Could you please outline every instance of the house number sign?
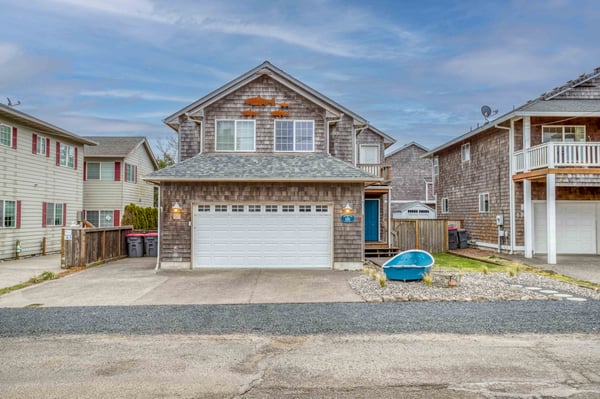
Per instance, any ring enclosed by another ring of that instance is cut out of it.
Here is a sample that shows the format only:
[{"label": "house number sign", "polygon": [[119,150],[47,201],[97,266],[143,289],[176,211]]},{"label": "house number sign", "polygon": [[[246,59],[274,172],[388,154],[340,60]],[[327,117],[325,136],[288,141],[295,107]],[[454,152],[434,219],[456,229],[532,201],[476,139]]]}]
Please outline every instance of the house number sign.
[{"label": "house number sign", "polygon": [[341,222],[346,223],[353,223],[355,219],[355,216],[350,214],[351,215],[341,215],[340,220],[341,218]]}]

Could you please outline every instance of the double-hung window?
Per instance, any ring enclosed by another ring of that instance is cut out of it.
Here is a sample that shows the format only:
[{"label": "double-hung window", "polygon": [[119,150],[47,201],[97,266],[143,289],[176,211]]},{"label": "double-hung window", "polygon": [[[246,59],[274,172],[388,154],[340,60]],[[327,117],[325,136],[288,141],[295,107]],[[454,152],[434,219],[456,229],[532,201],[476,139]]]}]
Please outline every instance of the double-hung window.
[{"label": "double-hung window", "polygon": [[62,226],[64,217],[63,213],[64,205],[63,203],[45,203],[46,226]]},{"label": "double-hung window", "polygon": [[479,205],[479,212],[481,213],[485,213],[490,212],[490,202],[489,193],[481,193],[480,192],[478,201]]},{"label": "double-hung window", "polygon": [[216,123],[216,151],[255,151],[255,120],[218,120]]},{"label": "double-hung window", "polygon": [[16,227],[16,201],[0,200],[0,228],[12,228]]},{"label": "double-hung window", "polygon": [[448,213],[449,211],[449,202],[447,197],[441,199],[441,212],[444,213]]},{"label": "double-hung window", "polygon": [[126,172],[125,181],[128,182],[136,182],[137,180],[137,166],[126,163]]},{"label": "double-hung window", "polygon": [[47,153],[49,142],[49,141],[46,137],[38,135],[34,135],[35,145],[35,154],[46,156],[50,154]]},{"label": "double-hung window", "polygon": [[434,156],[433,159],[433,173],[434,175],[438,175],[439,173],[439,158],[438,156]]},{"label": "double-hung window", "polygon": [[314,121],[308,120],[275,120],[275,150],[284,152],[285,151],[310,152],[314,151]]},{"label": "double-hung window", "polygon": [[461,161],[463,162],[470,161],[470,143],[466,143],[461,146]]},{"label": "double-hung window", "polygon": [[0,145],[6,146],[8,147],[12,147],[12,130],[11,126],[0,124]]},{"label": "double-hung window", "polygon": [[75,164],[75,149],[73,146],[67,145],[61,143],[59,148],[60,154],[60,165],[69,167],[74,168]]},{"label": "double-hung window", "polygon": [[86,162],[86,180],[114,180],[114,162]]},{"label": "double-hung window", "polygon": [[543,143],[550,142],[585,142],[586,140],[585,126],[542,126],[542,139]]}]

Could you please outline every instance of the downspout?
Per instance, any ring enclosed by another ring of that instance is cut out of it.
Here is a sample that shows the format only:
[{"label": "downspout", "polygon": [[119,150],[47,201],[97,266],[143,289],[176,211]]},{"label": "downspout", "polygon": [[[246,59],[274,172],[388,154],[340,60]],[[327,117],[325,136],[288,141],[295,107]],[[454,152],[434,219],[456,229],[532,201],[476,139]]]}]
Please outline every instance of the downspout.
[{"label": "downspout", "polygon": [[[514,182],[512,181],[513,167],[514,141],[514,122],[511,118],[511,127],[505,127],[498,124],[493,126],[500,129],[508,130],[509,138],[509,152],[508,156],[509,170],[509,196],[510,236],[510,254],[514,254],[514,246],[516,234],[515,233],[515,215],[514,192]],[[499,254],[501,251],[501,247],[500,226],[498,227]]]},{"label": "downspout", "polygon": [[157,247],[157,259],[155,269],[155,274],[156,272],[157,274],[160,269],[160,259],[161,237],[161,215],[163,207],[162,208],[161,199],[161,188],[159,183],[158,200],[158,226]]},{"label": "downspout", "polygon": [[357,166],[357,159],[356,154],[358,151],[357,145],[356,138],[359,135],[364,131],[369,128],[369,123],[358,129],[356,129],[355,133],[353,136],[353,144],[352,142],[353,148],[353,162],[354,166]]}]

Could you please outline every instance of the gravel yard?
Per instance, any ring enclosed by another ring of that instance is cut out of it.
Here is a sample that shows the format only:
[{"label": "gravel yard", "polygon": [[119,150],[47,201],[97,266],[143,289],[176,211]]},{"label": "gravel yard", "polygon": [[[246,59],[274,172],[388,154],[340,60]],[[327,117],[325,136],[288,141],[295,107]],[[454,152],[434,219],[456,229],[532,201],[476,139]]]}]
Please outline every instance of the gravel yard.
[{"label": "gravel yard", "polygon": [[523,272],[513,277],[506,273],[492,273],[464,272],[460,278],[460,282],[454,287],[449,287],[445,278],[435,277],[432,285],[427,287],[423,281],[411,282],[387,281],[385,287],[381,288],[379,282],[366,274],[355,277],[349,280],[350,286],[364,299],[369,302],[390,301],[495,301],[540,299],[549,300],[577,300],[583,298],[600,300],[600,291],[556,280],[528,272]]}]

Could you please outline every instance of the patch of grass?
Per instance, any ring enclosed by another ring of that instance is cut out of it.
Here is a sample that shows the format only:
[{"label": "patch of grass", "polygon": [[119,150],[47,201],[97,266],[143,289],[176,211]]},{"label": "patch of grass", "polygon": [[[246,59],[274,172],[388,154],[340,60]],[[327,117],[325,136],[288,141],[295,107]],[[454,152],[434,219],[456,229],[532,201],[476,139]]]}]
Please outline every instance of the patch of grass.
[{"label": "patch of grass", "polygon": [[452,269],[462,269],[468,272],[484,272],[485,269],[488,272],[504,272],[508,270],[507,266],[502,264],[499,262],[488,262],[481,260],[470,259],[446,253],[433,254],[435,261],[435,267],[438,267]]},{"label": "patch of grass", "polygon": [[54,273],[50,272],[44,272],[38,276],[32,277],[26,282],[18,284],[13,286],[0,289],[0,295],[1,295],[33,285],[37,284],[41,282],[58,278],[59,276]]},{"label": "patch of grass", "polygon": [[427,273],[423,275],[423,282],[424,282],[427,287],[428,285],[428,287],[432,285],[433,279],[432,273]]},{"label": "patch of grass", "polygon": [[386,284],[387,280],[386,275],[382,273],[383,274],[377,274],[377,279],[379,283],[381,288],[384,288]]}]

